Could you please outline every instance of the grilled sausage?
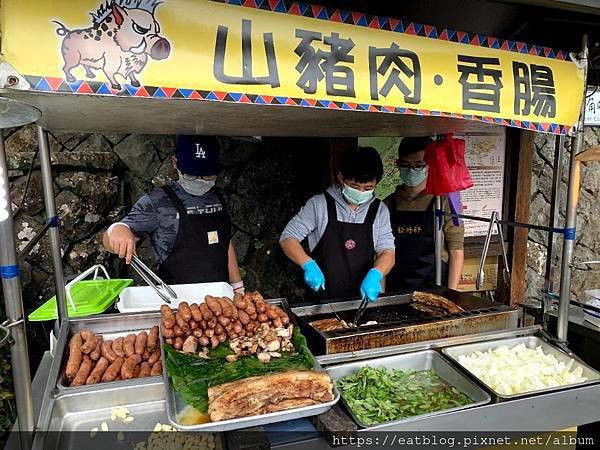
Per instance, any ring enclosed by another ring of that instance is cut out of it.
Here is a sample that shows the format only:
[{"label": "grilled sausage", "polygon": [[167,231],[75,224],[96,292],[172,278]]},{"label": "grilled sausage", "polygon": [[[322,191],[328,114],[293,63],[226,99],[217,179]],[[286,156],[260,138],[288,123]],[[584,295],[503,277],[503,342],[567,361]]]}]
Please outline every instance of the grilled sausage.
[{"label": "grilled sausage", "polygon": [[147,361],[149,362],[147,363],[153,364],[157,361],[160,360],[161,356],[160,349],[156,349],[150,356]]},{"label": "grilled sausage", "polygon": [[155,351],[158,346],[158,339],[159,327],[155,325],[155,326],[152,327],[148,336],[147,347],[149,352],[152,353]]},{"label": "grilled sausage", "polygon": [[162,375],[163,370],[162,369],[162,362],[160,361],[158,361],[152,366],[150,376],[158,376]]},{"label": "grilled sausage", "polygon": [[69,381],[73,381],[79,370],[83,356],[81,352],[81,345],[83,344],[83,340],[81,337],[81,333],[75,333],[69,342],[69,358],[67,362],[67,366],[65,370],[65,375]]},{"label": "grilled sausage", "polygon": [[199,322],[204,319],[203,318],[198,304],[194,303],[190,305],[190,309],[193,321]]},{"label": "grilled sausage", "polygon": [[108,341],[101,343],[101,354],[109,363],[113,363],[117,358],[118,356],[112,347],[114,346],[114,342]]},{"label": "grilled sausage", "polygon": [[202,303],[199,305],[199,309],[202,316],[203,320],[208,321],[212,319],[213,318],[213,314],[210,309],[207,305],[206,303]]},{"label": "grilled sausage", "polygon": [[112,342],[112,349],[118,358],[119,357],[125,357],[125,353],[123,349],[123,345],[124,339],[123,337],[119,337]]},{"label": "grilled sausage", "polygon": [[184,342],[184,338],[183,336],[179,336],[175,338],[175,340],[173,346],[176,350],[180,350],[182,347]]},{"label": "grilled sausage", "polygon": [[125,359],[121,357],[117,357],[113,363],[107,368],[102,377],[101,382],[108,382],[115,381],[116,377],[120,374],[121,367]]},{"label": "grilled sausage", "polygon": [[132,333],[129,333],[125,338],[123,342],[123,348],[126,357],[129,357],[135,354],[135,346],[136,334]]},{"label": "grilled sausage", "polygon": [[177,312],[179,315],[185,322],[189,322],[190,319],[191,321],[192,315],[191,310],[188,303],[184,301],[180,303],[179,303]]},{"label": "grilled sausage", "polygon": [[133,354],[125,360],[121,368],[121,379],[126,380],[134,378],[135,372],[135,367],[141,363],[142,359],[141,355]]},{"label": "grilled sausage", "polygon": [[70,386],[80,386],[84,385],[91,371],[92,367],[92,362],[88,355],[84,355],[82,361],[76,374]]},{"label": "grilled sausage", "polygon": [[214,316],[219,316],[223,313],[222,310],[220,302],[214,297],[210,296],[206,296],[205,298],[205,302]]},{"label": "grilled sausage", "polygon": [[87,379],[86,382],[87,385],[90,385],[99,383],[103,375],[107,369],[109,365],[109,361],[105,358],[101,357],[97,362],[91,373]]},{"label": "grilled sausage", "polygon": [[103,340],[101,336],[97,336],[97,342],[96,347],[89,355],[91,360],[93,361],[97,361],[101,356],[101,346],[103,342]]},{"label": "grilled sausage", "polygon": [[145,361],[141,363],[140,367],[140,371],[138,375],[139,378],[147,377],[150,376],[151,370],[151,364],[150,364],[146,361]]},{"label": "grilled sausage", "polygon": [[148,333],[145,331],[141,331],[136,337],[134,343],[134,350],[136,354],[138,354],[143,355],[146,349],[147,342],[148,338]]}]

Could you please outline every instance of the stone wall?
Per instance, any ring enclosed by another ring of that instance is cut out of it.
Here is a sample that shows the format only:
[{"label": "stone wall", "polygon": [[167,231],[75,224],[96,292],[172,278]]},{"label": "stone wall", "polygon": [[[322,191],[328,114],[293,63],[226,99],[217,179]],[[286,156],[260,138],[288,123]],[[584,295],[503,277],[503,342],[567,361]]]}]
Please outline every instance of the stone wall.
[{"label": "stone wall", "polygon": [[[574,258],[575,265],[572,278],[572,292],[575,298],[584,300],[586,289],[600,288],[600,266],[585,266],[580,262],[600,259],[600,217],[598,203],[600,192],[600,165],[596,163],[589,163],[582,168],[581,183],[581,191],[578,208],[577,234]],[[547,225],[549,221],[554,155],[555,137],[550,135],[538,134],[535,140],[536,151],[534,155],[530,220],[533,224]],[[530,231],[528,243],[528,269],[526,279],[526,298],[541,299],[545,272],[547,241],[547,234],[539,231]],[[567,138],[563,164],[560,206],[560,227],[564,227],[564,213],[566,206],[566,181],[569,169],[570,142]],[[585,133],[585,147],[600,144],[600,128],[588,128]],[[558,292],[560,277],[560,263],[562,251],[562,237],[558,237],[557,258],[555,263],[556,271],[554,290]]]}]

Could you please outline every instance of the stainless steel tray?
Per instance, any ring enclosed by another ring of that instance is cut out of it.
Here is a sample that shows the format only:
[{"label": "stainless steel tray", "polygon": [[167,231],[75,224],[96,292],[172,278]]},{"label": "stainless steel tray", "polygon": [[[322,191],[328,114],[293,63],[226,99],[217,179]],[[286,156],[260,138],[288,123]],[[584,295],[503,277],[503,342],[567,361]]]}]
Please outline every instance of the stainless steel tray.
[{"label": "stainless steel tray", "polygon": [[[154,378],[154,383],[135,386],[116,385],[96,391],[77,391],[63,394],[56,399],[53,405],[47,433],[39,433],[44,441],[36,444],[45,450],[57,450],[91,448],[131,448],[136,442],[148,439],[148,433],[152,432],[157,423],[168,424],[162,380]],[[120,420],[111,421],[111,410],[125,406],[134,420],[128,424]],[[93,439],[89,433],[91,429],[100,427],[104,421],[108,425],[109,433],[99,432]],[[223,448],[222,435],[213,435],[217,450]],[[123,441],[119,441],[116,432],[124,432]]]},{"label": "stainless steel tray", "polygon": [[[498,401],[505,401],[533,395],[552,392],[596,383],[600,381],[600,373],[590,367],[577,358],[569,355],[536,336],[524,336],[515,338],[469,344],[443,348],[442,352],[466,372],[489,390],[495,396]],[[571,359],[575,359],[576,364],[583,368],[583,376],[589,379],[586,382],[571,384],[563,386],[536,390],[517,394],[507,395],[499,393],[458,362],[458,357],[462,355],[469,355],[477,351],[483,352],[503,346],[512,347],[523,343],[527,348],[534,349],[540,345],[544,353],[554,355],[559,362],[568,363]]]},{"label": "stainless steel tray", "polygon": [[[339,391],[334,387],[333,393],[334,397],[332,401],[325,403],[265,414],[202,424],[186,426],[177,422],[177,417],[187,405],[175,390],[174,390],[169,377],[166,365],[164,341],[161,334],[161,349],[163,365],[163,377],[165,389],[165,393],[167,416],[172,425],[182,431],[209,432],[221,432],[263,425],[318,415],[327,411],[339,401],[340,397]],[[290,311],[289,307],[284,299],[268,300],[268,302],[277,304],[285,310],[288,314],[293,324],[293,316]],[[322,372],[324,371],[315,358],[315,365],[312,370]]]},{"label": "stainless steel tray", "polygon": [[[70,327],[67,339],[62,347],[57,348],[57,355],[60,351],[61,359],[61,364],[57,386],[60,392],[70,392],[82,390],[88,390],[94,387],[87,385],[75,387],[69,386],[65,376],[66,364],[68,360],[68,342],[73,334],[84,329],[89,329],[95,333],[103,336],[104,340],[113,340],[118,337],[123,337],[131,333],[138,333],[144,330],[149,332],[154,325],[159,325],[160,317],[160,313],[152,312],[151,313],[119,314],[92,316],[84,319],[76,319],[70,322]],[[123,380],[99,383],[95,387],[100,385],[107,388],[111,388],[115,386],[132,385],[143,383],[155,383],[161,380],[160,376],[154,376],[141,379]]]},{"label": "stainless steel tray", "polygon": [[374,360],[361,361],[333,366],[326,369],[330,376],[336,381],[348,375],[355,373],[363,366],[380,367],[405,370],[413,369],[417,371],[434,370],[439,377],[471,398],[472,402],[467,405],[414,416],[394,421],[390,421],[375,425],[367,425],[361,422],[355,415],[342,397],[342,402],[355,422],[361,427],[370,430],[374,430],[438,415],[444,413],[485,405],[491,401],[491,396],[456,369],[438,353],[432,350],[426,350],[418,352],[391,356]]}]

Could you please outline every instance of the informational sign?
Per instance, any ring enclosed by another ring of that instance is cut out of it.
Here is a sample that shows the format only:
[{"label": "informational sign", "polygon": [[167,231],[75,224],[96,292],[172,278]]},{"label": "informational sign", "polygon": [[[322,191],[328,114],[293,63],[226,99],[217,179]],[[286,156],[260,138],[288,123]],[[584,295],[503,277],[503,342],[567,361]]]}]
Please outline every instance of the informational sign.
[{"label": "informational sign", "polygon": [[585,118],[585,126],[600,126],[600,87],[595,87],[590,91],[588,92],[586,97]]},{"label": "informational sign", "polygon": [[3,0],[1,12],[2,52],[5,60],[29,80],[34,90],[90,95],[108,95],[234,102],[456,117],[555,133],[569,133],[576,122],[584,90],[582,73],[563,51],[398,20],[286,1],[228,0],[224,3],[201,0],[69,0]]},{"label": "informational sign", "polygon": [[[465,139],[465,159],[474,184],[472,188],[461,192],[463,214],[489,218],[494,211],[498,211],[500,217],[502,217],[504,182],[505,142],[505,130],[501,129],[497,134],[490,134],[455,136]],[[489,227],[488,222],[465,220],[465,237],[482,236],[486,235]],[[494,229],[494,234],[498,233]]]}]

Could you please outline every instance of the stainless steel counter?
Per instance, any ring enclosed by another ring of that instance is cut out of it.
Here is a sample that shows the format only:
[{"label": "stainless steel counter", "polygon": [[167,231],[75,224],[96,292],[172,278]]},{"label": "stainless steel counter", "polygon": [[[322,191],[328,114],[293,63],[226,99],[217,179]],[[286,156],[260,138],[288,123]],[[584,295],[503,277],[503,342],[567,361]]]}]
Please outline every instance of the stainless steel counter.
[{"label": "stainless steel counter", "polygon": [[[415,420],[382,428],[381,431],[484,431],[488,430],[517,431],[545,431],[562,429],[599,420],[600,416],[600,383],[588,386],[568,389],[557,392],[447,413]],[[139,418],[127,426],[129,430],[149,430],[157,422],[165,423],[164,389],[161,382],[136,385],[124,385],[119,388],[106,389],[99,385],[82,389],[78,392],[65,393],[55,389],[58,374],[56,369],[61,363],[46,355],[34,378],[34,391],[36,406],[40,408],[41,399],[46,395],[48,400],[40,417],[46,417],[38,431],[81,430],[87,431],[110,415],[110,410],[117,406],[127,406]],[[521,329],[509,330],[421,343],[380,349],[368,355],[366,351],[347,354],[339,354],[318,358],[322,364],[333,365],[341,363],[344,359],[357,360],[426,349],[435,349],[468,341],[476,342],[518,335],[534,335],[540,332],[539,326]],[[65,345],[67,331],[62,329],[58,345]],[[34,448],[44,449],[41,439],[36,438]],[[108,316],[94,319],[101,322],[115,320]],[[144,321],[149,318],[131,316],[130,320]],[[45,392],[40,389],[48,379]],[[313,437],[312,448],[317,444]],[[59,347],[56,354],[62,355]],[[48,393],[48,387],[54,387]]]}]

